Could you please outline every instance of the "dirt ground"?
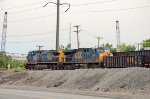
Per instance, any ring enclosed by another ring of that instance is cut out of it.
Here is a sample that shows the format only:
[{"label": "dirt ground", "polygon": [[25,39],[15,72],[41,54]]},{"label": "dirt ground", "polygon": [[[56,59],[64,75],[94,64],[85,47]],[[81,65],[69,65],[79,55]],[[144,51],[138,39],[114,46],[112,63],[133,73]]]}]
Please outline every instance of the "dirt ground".
[{"label": "dirt ground", "polygon": [[53,71],[49,70],[39,71],[25,71],[17,73],[9,73],[6,71],[0,71],[0,87],[3,88],[28,89],[26,90],[39,90],[48,91],[61,92],[72,93],[83,94],[101,96],[118,96],[122,97],[135,96],[146,96],[150,95],[150,69],[146,68],[121,68],[119,69],[89,69],[69,70],[61,70]]}]

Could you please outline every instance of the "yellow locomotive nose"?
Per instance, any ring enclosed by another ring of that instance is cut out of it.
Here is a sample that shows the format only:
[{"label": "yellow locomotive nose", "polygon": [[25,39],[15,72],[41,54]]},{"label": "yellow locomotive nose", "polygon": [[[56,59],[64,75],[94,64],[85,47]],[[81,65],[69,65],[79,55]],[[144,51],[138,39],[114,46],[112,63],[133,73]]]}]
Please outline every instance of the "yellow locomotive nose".
[{"label": "yellow locomotive nose", "polygon": [[59,55],[59,62],[61,63],[66,61],[64,52],[62,51],[64,50],[60,50],[58,51]]},{"label": "yellow locomotive nose", "polygon": [[109,52],[102,52],[104,53],[100,53],[99,58],[99,62],[104,62],[104,57],[109,56],[113,56],[113,54]]}]

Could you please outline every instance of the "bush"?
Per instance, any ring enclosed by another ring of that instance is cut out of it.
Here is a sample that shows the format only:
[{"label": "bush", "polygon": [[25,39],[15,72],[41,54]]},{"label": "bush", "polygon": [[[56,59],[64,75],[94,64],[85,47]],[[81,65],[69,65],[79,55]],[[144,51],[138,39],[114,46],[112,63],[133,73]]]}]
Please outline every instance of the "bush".
[{"label": "bush", "polygon": [[9,63],[10,65],[11,70],[10,68],[10,70],[15,72],[16,70],[17,72],[23,70],[24,68],[24,64],[22,62],[15,60],[11,60],[13,59],[9,56],[0,56],[0,68],[8,69],[7,68],[9,67],[7,67]]},{"label": "bush", "polygon": [[10,64],[11,64],[11,60],[12,60],[10,56],[0,56],[0,68],[7,68],[7,65]]},{"label": "bush", "polygon": [[24,64],[23,63],[19,61],[13,60],[10,65],[11,65],[11,68],[16,68],[21,67],[19,68],[24,68]]}]

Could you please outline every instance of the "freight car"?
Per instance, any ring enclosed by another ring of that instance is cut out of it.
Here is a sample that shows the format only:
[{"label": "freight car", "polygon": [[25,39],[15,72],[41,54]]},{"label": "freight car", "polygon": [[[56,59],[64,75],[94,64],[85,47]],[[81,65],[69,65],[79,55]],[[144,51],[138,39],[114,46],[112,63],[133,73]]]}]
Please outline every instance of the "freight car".
[{"label": "freight car", "polygon": [[138,51],[122,52],[117,52],[113,53],[113,57],[108,57],[110,56],[104,57],[104,65],[105,63],[104,67],[107,68],[119,68],[134,67],[145,67],[150,68],[150,50],[144,50],[142,51]]},{"label": "freight car", "polygon": [[65,51],[59,50],[60,51],[52,50],[46,50],[36,51],[32,51],[28,53],[27,60],[26,69],[44,69],[61,70],[85,68],[118,68],[137,67],[150,67],[150,50],[144,51],[140,51],[122,52],[118,52],[111,54],[113,53],[107,52],[103,49],[105,48],[80,48],[78,49],[74,49]]},{"label": "freight car", "polygon": [[105,52],[104,48],[100,47],[101,48],[82,48],[69,50],[65,51],[59,50],[60,51],[53,50],[49,50],[33,51],[29,52],[27,58],[26,69],[49,69],[56,70],[71,69],[88,68],[98,68],[103,67],[103,56],[112,56],[112,54],[108,52]]}]

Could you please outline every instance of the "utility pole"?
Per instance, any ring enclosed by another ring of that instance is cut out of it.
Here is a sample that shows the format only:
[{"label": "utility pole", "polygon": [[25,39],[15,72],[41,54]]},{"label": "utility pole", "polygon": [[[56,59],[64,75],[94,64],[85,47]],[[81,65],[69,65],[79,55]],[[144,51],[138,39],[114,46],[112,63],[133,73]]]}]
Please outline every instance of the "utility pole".
[{"label": "utility pole", "polygon": [[70,25],[69,34],[69,44],[71,44],[71,34],[72,28],[71,23],[70,21]]},{"label": "utility pole", "polygon": [[37,45],[36,48],[37,46],[40,52],[41,50],[41,49],[43,46]]},{"label": "utility pole", "polygon": [[59,46],[59,28],[60,24],[59,21],[60,17],[59,19],[60,15],[60,0],[57,0],[57,18],[56,31],[56,50],[58,50]]},{"label": "utility pole", "polygon": [[100,46],[100,40],[104,38],[102,37],[96,37],[98,40],[98,49]]},{"label": "utility pole", "polygon": [[120,49],[119,51],[120,39],[120,30],[119,25],[119,21],[116,21],[116,36],[117,46],[117,50],[119,53]]},{"label": "utility pole", "polygon": [[6,40],[7,26],[7,12],[5,12],[4,16],[3,29],[2,34],[1,47],[1,51],[5,51]]},{"label": "utility pole", "polygon": [[140,48],[141,43],[134,43],[137,45],[137,49],[139,52]]},{"label": "utility pole", "polygon": [[57,3],[51,2],[49,2],[45,5],[42,7],[46,7],[47,5],[47,4],[51,3],[57,5],[57,16],[56,29],[56,50],[60,49],[59,48],[59,33],[60,19],[60,5],[68,5],[69,6],[67,10],[64,12],[67,12],[69,10],[70,6],[70,4],[68,3],[60,3],[60,0],[57,0]]},{"label": "utility pole", "polygon": [[73,27],[76,27],[77,30],[72,32],[76,32],[77,34],[77,38],[78,50],[80,46],[79,41],[79,32],[82,30],[79,30],[80,25],[77,25]]},{"label": "utility pole", "polygon": [[40,62],[41,62],[41,60],[41,52],[42,54],[41,49],[43,46],[38,45],[35,47],[38,47],[38,52],[40,55],[36,56],[38,57],[37,61]]}]

